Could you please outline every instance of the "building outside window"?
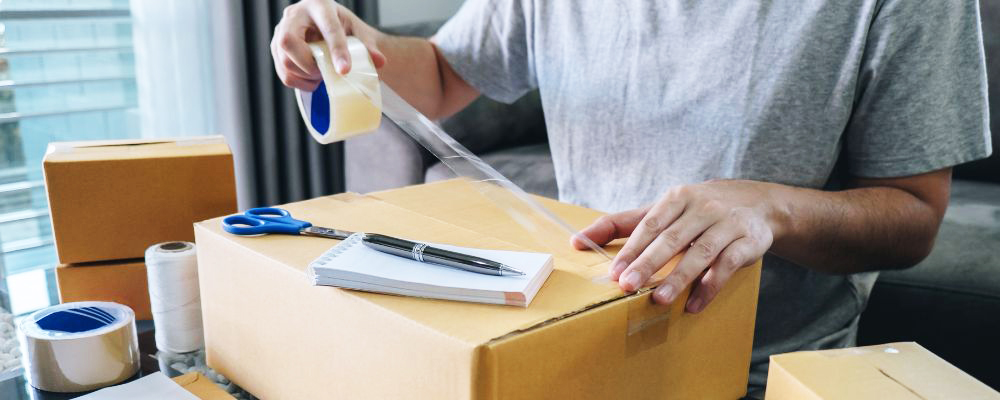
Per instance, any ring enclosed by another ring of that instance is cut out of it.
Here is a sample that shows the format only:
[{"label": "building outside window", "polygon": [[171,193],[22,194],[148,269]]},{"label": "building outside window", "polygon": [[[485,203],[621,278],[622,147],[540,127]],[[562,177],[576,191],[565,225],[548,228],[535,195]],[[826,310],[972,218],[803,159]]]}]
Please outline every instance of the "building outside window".
[{"label": "building outside window", "polygon": [[49,141],[131,138],[140,136],[132,23],[128,0],[66,0],[62,1],[4,0],[0,4],[0,275],[6,287],[0,286],[0,305],[19,315],[58,302],[53,269],[56,264],[42,171],[42,159]]}]

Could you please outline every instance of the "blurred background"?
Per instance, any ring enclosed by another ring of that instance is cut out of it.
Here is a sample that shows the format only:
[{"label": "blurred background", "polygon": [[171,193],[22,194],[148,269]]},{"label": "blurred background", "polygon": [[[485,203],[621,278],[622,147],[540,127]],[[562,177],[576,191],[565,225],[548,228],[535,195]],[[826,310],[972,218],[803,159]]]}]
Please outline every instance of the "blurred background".
[{"label": "blurred background", "polygon": [[[307,136],[291,92],[275,76],[268,46],[275,26],[289,1],[177,0],[0,0],[0,307],[21,315],[59,302],[53,270],[56,264],[41,167],[47,144],[51,141],[225,135],[234,153],[240,207],[279,204],[349,190],[364,192],[448,177],[439,164],[391,124],[384,123],[379,132],[344,143],[320,146]],[[1000,390],[994,356],[1000,352],[995,336],[1000,327],[1000,165],[997,150],[991,158],[956,167],[950,206],[932,255],[914,269],[882,273],[860,323],[859,344],[914,340]],[[528,191],[553,196],[555,188],[539,98],[535,92],[509,106],[479,99],[467,110],[442,123],[451,135]],[[392,32],[428,36],[461,6],[462,0],[342,0],[344,4],[369,23]],[[989,77],[994,150],[1000,142],[1000,0],[980,0]]]},{"label": "blurred background", "polygon": [[[59,302],[53,272],[55,260],[41,166],[48,142],[57,141],[226,134],[246,175],[242,177],[241,204],[297,199],[343,191],[343,178],[338,176],[341,147],[322,148],[303,139],[287,143],[279,139],[287,135],[306,139],[289,92],[275,78],[267,45],[282,10],[291,1],[139,0],[1,0],[0,5],[0,278],[0,306],[20,315]],[[372,24],[401,25],[448,18],[458,7],[462,0],[382,0],[376,1],[343,2]],[[261,180],[246,176],[264,167],[253,159],[268,159],[275,167]],[[306,164],[276,166],[276,162],[294,158]],[[313,178],[303,176],[311,166],[325,171]],[[259,136],[271,142],[257,141],[258,147],[246,144]],[[248,118],[257,109],[259,118]],[[292,157],[299,152],[309,157]]]}]

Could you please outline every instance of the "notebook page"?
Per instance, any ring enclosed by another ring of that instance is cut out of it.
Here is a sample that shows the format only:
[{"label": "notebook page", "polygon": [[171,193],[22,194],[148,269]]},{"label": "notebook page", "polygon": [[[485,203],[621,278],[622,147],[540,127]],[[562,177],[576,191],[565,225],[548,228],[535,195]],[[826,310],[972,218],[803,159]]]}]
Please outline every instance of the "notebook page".
[{"label": "notebook page", "polygon": [[500,262],[521,270],[525,276],[497,276],[474,273],[449,267],[419,262],[373,250],[360,242],[361,236],[357,234],[337,245],[314,262],[311,266],[317,275],[328,277],[340,276],[339,271],[382,278],[383,279],[433,286],[503,292],[525,292],[529,284],[551,258],[550,254],[467,248],[442,244],[427,244],[443,249],[477,256]]}]

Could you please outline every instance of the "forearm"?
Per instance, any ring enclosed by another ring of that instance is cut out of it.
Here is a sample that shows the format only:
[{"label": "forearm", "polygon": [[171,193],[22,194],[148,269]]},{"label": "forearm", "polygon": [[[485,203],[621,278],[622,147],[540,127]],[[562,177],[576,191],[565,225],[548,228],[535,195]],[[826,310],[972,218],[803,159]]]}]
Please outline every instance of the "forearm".
[{"label": "forearm", "polygon": [[829,273],[851,273],[882,269],[904,268],[916,264],[926,256],[932,247],[942,216],[931,203],[904,189],[882,186],[866,187],[834,192],[770,185],[770,196],[777,206],[777,227],[771,252],[792,262]]},{"label": "forearm", "polygon": [[380,50],[385,54],[387,62],[380,72],[381,79],[408,102],[428,117],[434,119],[450,115],[463,108],[478,96],[477,92],[459,78],[429,40],[423,38],[394,36],[381,33],[377,41]]}]

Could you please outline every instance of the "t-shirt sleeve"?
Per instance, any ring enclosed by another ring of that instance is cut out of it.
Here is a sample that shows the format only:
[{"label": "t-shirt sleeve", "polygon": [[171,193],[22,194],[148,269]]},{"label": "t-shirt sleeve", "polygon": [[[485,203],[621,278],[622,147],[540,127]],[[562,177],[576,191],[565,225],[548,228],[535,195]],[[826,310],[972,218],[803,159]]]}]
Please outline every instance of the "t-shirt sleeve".
[{"label": "t-shirt sleeve", "polygon": [[978,159],[988,157],[991,151],[984,53],[977,0],[932,1],[888,0],[881,4],[872,23],[860,67],[854,109],[845,132],[844,150],[849,171],[859,177],[896,177],[920,174]]},{"label": "t-shirt sleeve", "polygon": [[532,46],[533,32],[532,5],[530,0],[467,0],[460,9],[437,33],[432,39],[444,58],[463,79],[481,93],[495,100],[509,104],[537,86],[533,62]]}]

